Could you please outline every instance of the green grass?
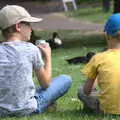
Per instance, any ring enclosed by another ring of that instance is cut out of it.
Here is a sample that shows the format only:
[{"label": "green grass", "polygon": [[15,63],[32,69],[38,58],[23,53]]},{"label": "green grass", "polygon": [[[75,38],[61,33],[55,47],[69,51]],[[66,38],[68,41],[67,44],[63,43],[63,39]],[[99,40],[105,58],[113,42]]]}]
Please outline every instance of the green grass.
[{"label": "green grass", "polygon": [[[102,2],[104,0],[76,0],[77,5],[78,4],[85,3],[93,3]],[[108,0],[111,1],[113,0]]]},{"label": "green grass", "polygon": [[[73,30],[67,31],[59,30],[58,32],[60,35],[62,39],[64,44],[63,48],[57,49],[52,51],[53,72],[53,76],[57,76],[61,74],[66,74],[71,75],[73,79],[73,83],[71,88],[68,93],[57,101],[57,110],[53,112],[47,112],[43,114],[34,115],[26,117],[16,118],[18,117],[6,118],[0,118],[0,120],[119,120],[119,116],[102,115],[88,114],[84,111],[82,109],[82,103],[77,99],[77,95],[76,94],[78,86],[84,82],[85,78],[81,73],[80,71],[84,66],[84,64],[74,65],[70,65],[64,60],[67,58],[73,58],[71,57],[86,55],[86,54],[88,51],[92,51],[97,53],[102,51],[105,46],[106,48],[106,43],[105,41],[102,33],[98,33],[94,31],[88,32],[90,31],[83,31]],[[39,35],[44,39],[47,39],[51,37],[51,35],[52,31],[37,31],[39,32],[35,32]],[[34,80],[37,86],[38,84],[35,78],[34,79]]]},{"label": "green grass", "polygon": [[79,5],[79,9],[76,11],[72,11],[74,10],[70,11],[70,9],[68,12],[64,13],[67,17],[68,17],[82,21],[87,21],[95,23],[105,23],[105,22],[110,15],[112,14],[113,10],[113,4],[111,1],[111,7],[109,12],[103,12],[102,7],[102,3],[100,2],[91,2],[89,3],[81,4]]},{"label": "green grass", "polygon": [[[60,35],[64,43],[63,48],[57,49],[52,51],[52,55],[53,69],[52,68],[53,73],[53,77],[57,76],[61,74],[67,74],[72,76],[73,82],[72,86],[68,93],[63,97],[58,100],[58,104],[57,109],[56,111],[51,113],[47,113],[25,117],[17,118],[18,117],[6,118],[0,118],[0,120],[120,120],[119,116],[102,115],[88,114],[84,111],[82,109],[82,102],[78,101],[76,93],[79,86],[80,85],[84,82],[85,78],[80,71],[84,66],[84,64],[74,65],[69,65],[65,60],[65,59],[70,58],[77,56],[81,56],[86,55],[87,51],[100,52],[106,47],[106,43],[105,41],[102,33],[100,33],[93,31],[87,31],[71,30],[67,31],[63,30],[57,30]],[[76,11],[70,11],[64,14],[67,15],[65,16],[71,17],[74,19],[85,21],[85,20],[88,21],[98,23],[104,23],[107,19],[112,13],[112,7],[110,11],[111,12],[106,13],[102,12],[102,6],[98,6],[86,5],[88,6],[84,8],[84,7],[78,9],[80,10]],[[36,34],[41,36],[43,39],[47,39],[51,37],[51,33],[54,31],[37,31]],[[34,81],[37,86],[39,84],[34,76]],[[80,2],[88,2],[88,0],[83,0]],[[93,1],[98,1],[96,0],[95,0]]]}]

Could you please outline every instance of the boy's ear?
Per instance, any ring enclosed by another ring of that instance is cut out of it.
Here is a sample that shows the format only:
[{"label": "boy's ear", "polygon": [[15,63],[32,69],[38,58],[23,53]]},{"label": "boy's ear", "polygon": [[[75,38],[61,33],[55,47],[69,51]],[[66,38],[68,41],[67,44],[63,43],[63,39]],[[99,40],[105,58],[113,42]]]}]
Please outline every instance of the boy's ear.
[{"label": "boy's ear", "polygon": [[107,32],[104,32],[104,37],[105,35],[106,40],[110,40],[111,38],[112,37],[108,35]]},{"label": "boy's ear", "polygon": [[19,23],[17,23],[16,25],[16,29],[19,33],[21,30],[21,28]]}]

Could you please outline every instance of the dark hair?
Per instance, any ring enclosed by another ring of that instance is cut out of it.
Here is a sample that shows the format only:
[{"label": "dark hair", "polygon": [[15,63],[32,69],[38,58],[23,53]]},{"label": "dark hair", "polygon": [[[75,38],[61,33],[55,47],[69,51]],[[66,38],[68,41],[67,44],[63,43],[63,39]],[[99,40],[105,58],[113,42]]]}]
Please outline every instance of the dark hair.
[{"label": "dark hair", "polygon": [[2,30],[2,34],[6,39],[10,38],[13,34],[14,33],[16,32],[16,26],[14,25],[12,26],[11,26],[7,28]]}]

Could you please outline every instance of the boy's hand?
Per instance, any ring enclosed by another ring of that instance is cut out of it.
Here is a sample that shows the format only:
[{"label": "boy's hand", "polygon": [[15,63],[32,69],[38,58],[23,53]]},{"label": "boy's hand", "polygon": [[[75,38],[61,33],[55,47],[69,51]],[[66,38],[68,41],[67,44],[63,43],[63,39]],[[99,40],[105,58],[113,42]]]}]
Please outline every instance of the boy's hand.
[{"label": "boy's hand", "polygon": [[40,44],[36,46],[39,48],[40,48],[46,60],[47,59],[51,57],[51,49],[49,45],[47,44]]}]

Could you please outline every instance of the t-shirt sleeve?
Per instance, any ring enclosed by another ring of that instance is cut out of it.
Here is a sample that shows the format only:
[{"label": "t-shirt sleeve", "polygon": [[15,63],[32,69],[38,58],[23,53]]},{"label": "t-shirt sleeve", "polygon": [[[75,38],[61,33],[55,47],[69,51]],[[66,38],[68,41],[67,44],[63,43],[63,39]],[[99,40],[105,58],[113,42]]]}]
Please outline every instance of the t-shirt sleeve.
[{"label": "t-shirt sleeve", "polygon": [[97,55],[93,56],[89,63],[80,71],[89,79],[95,79],[97,75],[98,70],[97,72],[98,66],[98,61],[96,60],[96,56]]},{"label": "t-shirt sleeve", "polygon": [[33,54],[34,54],[33,57],[34,55],[33,62],[33,66],[35,69],[39,69],[40,67],[44,66],[45,63],[44,62],[42,56],[41,50],[38,48],[36,46]]}]

